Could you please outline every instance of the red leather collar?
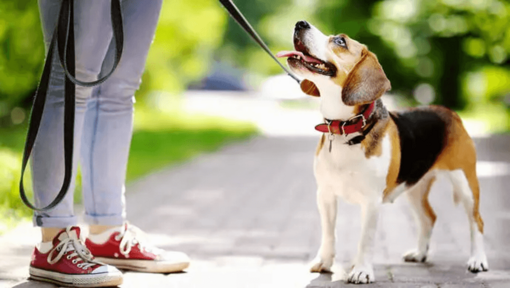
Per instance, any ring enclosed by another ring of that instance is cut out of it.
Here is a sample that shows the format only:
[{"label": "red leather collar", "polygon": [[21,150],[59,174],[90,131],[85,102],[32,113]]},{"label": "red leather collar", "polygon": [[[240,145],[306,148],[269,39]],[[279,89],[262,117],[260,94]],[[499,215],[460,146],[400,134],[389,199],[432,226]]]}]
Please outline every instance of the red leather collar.
[{"label": "red leather collar", "polygon": [[353,133],[362,131],[362,130],[366,125],[367,120],[373,111],[375,106],[375,102],[372,102],[365,110],[363,113],[354,116],[345,121],[335,120],[331,120],[325,119],[326,123],[322,123],[315,126],[316,130],[323,133],[328,133],[344,135],[346,136]]}]

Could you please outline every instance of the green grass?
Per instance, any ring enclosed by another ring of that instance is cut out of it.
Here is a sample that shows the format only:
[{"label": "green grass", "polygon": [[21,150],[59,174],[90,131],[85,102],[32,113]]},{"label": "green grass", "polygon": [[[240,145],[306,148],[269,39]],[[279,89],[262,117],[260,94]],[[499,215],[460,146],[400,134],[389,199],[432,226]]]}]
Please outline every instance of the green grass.
[{"label": "green grass", "polygon": [[[136,109],[135,116],[135,128],[131,145],[127,175],[127,180],[131,181],[167,166],[188,160],[202,153],[214,151],[228,143],[245,139],[256,133],[255,127],[250,123],[234,121],[217,117],[213,117],[184,113],[176,109],[169,111],[159,111],[139,105]],[[9,128],[0,128],[0,233],[11,227],[21,219],[29,218],[32,212],[24,206],[19,197],[18,183],[20,175],[21,159],[22,151],[26,134],[26,126],[19,125]],[[81,202],[80,183],[80,175],[78,175],[75,202]],[[26,186],[31,187],[29,172],[25,177]]]},{"label": "green grass", "polygon": [[485,132],[493,134],[496,133],[505,133],[510,131],[510,110],[500,103],[484,103],[482,104],[472,105],[463,111],[458,111],[459,116],[465,121],[469,121],[476,122],[480,127],[480,129],[485,130]]},{"label": "green grass", "polygon": [[221,118],[201,115],[185,114],[179,111],[163,112],[156,113],[152,110],[143,107],[136,110],[136,117],[135,130],[132,141],[127,174],[128,181],[135,179],[148,173],[166,166],[171,163],[178,163],[191,158],[201,153],[214,151],[228,142],[245,139],[257,131],[251,123],[226,120]]}]

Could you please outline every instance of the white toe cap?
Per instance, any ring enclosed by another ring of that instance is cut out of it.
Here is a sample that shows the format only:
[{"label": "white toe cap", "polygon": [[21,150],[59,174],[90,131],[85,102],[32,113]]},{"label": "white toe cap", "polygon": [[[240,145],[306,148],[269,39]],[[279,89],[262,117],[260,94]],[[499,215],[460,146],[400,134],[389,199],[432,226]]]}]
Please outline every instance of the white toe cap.
[{"label": "white toe cap", "polygon": [[189,257],[185,253],[173,251],[166,251],[158,255],[158,260],[161,261],[176,263],[189,263],[190,261]]},{"label": "white toe cap", "polygon": [[97,268],[92,271],[93,274],[106,273],[110,275],[122,275],[122,274],[116,267],[109,265],[103,265]]}]

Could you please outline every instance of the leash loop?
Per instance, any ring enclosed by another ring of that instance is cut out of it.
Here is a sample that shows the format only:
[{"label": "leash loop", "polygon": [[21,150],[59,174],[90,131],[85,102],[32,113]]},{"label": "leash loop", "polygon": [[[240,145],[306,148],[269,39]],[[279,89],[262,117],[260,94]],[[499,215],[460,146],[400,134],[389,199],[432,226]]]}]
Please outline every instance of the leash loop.
[{"label": "leash loop", "polygon": [[[112,69],[107,75],[102,78],[92,82],[84,82],[80,81],[75,78],[75,58],[74,35],[74,0],[63,0],[60,8],[59,17],[53,33],[43,70],[40,82],[34,97],[33,107],[31,111],[28,130],[23,154],[20,181],[19,185],[20,197],[26,206],[33,210],[41,212],[50,210],[59,204],[64,198],[68,191],[72,177],[73,163],[74,133],[75,105],[75,95],[76,85],[90,87],[101,84],[108,79],[116,68],[120,60],[123,48],[123,28],[120,0],[111,0],[111,12],[113,35],[116,45],[116,50],[115,61]],[[60,61],[65,72],[64,97],[64,178],[60,190],[54,200],[46,206],[41,208],[37,207],[29,201],[24,188],[23,181],[24,174],[37,137],[44,110],[50,79],[55,46],[57,46]]]}]

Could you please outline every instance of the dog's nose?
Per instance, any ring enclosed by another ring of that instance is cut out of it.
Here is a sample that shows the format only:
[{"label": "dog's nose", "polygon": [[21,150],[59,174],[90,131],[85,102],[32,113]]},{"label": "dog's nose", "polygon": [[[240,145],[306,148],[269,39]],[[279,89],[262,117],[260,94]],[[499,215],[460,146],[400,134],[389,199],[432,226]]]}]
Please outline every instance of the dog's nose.
[{"label": "dog's nose", "polygon": [[310,28],[310,24],[306,21],[302,20],[300,21],[298,21],[295,26],[296,30],[305,29],[306,29]]}]

